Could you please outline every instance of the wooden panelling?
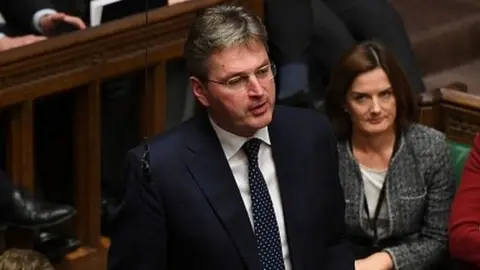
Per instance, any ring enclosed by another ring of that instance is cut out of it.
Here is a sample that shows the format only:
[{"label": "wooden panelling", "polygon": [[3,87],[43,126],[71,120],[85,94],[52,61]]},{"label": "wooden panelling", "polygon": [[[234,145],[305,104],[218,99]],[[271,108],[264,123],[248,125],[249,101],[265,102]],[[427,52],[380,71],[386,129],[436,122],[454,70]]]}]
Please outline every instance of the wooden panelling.
[{"label": "wooden panelling", "polygon": [[161,62],[153,67],[148,67],[146,71],[146,78],[145,85],[141,94],[141,136],[144,137],[149,137],[161,133],[165,126],[166,106],[158,106],[158,104],[166,104],[166,62]]},{"label": "wooden panelling", "polygon": [[100,83],[97,81],[89,84],[84,91],[78,91],[76,99],[75,112],[74,134],[75,140],[75,166],[76,198],[76,206],[78,211],[77,222],[77,236],[83,245],[90,247],[97,247],[100,235],[100,200],[101,196],[100,153]]},{"label": "wooden panelling", "polygon": [[23,102],[12,106],[11,106],[7,112],[9,115],[9,120],[7,142],[7,174],[11,177],[15,184],[24,188],[32,192],[34,191],[34,160],[33,153],[34,149],[33,144],[33,103],[30,99]]},{"label": "wooden panelling", "polygon": [[441,116],[443,125],[442,130],[446,133],[448,137],[454,140],[470,144],[472,143],[476,133],[480,131],[480,97],[478,96],[446,89],[442,89],[442,101],[441,105],[442,109],[442,114]]},{"label": "wooden panelling", "polygon": [[[171,6],[149,11],[147,22],[145,14],[140,14],[92,28],[58,37],[17,49],[1,52],[0,63],[0,108],[5,110],[9,117],[7,151],[7,170],[17,184],[34,191],[34,143],[33,106],[35,99],[69,91],[75,95],[73,133],[74,147],[74,158],[75,200],[78,213],[75,221],[76,235],[84,246],[75,252],[68,255],[65,261],[55,267],[59,269],[106,269],[107,241],[100,236],[101,166],[101,82],[107,79],[116,77],[139,70],[146,70],[145,83],[142,88],[140,109],[141,121],[140,136],[152,136],[164,131],[166,115],[166,61],[183,56],[183,47],[189,27],[198,12],[204,8],[226,2],[226,0],[193,0]],[[246,0],[241,2],[254,9],[254,13],[263,18],[263,0]]]},{"label": "wooden panelling", "polygon": [[449,139],[469,144],[473,142],[474,137],[476,133],[480,132],[480,97],[466,93],[449,89],[440,89],[433,93],[429,93],[421,96],[420,101],[420,108],[421,112],[419,121],[424,124],[435,128],[445,133]]}]

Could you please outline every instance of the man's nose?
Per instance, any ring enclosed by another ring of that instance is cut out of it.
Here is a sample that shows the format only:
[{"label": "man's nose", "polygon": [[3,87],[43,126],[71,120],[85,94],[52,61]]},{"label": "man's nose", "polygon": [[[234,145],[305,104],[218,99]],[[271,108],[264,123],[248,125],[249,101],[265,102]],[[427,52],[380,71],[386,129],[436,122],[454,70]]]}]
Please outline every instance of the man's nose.
[{"label": "man's nose", "polygon": [[254,76],[253,74],[249,76],[248,85],[248,90],[249,94],[254,95],[259,95],[264,93],[263,88],[258,79],[255,75]]}]

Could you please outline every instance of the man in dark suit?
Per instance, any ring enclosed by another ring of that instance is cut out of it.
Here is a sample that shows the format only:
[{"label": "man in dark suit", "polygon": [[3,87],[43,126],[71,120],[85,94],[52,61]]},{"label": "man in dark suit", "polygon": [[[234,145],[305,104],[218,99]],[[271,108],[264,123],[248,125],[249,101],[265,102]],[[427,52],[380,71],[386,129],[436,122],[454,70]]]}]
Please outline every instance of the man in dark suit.
[{"label": "man in dark suit", "polygon": [[135,148],[129,152],[127,160],[127,174],[129,181],[123,202],[117,214],[111,239],[108,264],[109,270],[134,269],[148,270],[173,269],[237,270],[244,269],[305,270],[309,269],[354,270],[353,258],[344,241],[344,199],[338,176],[338,164],[335,139],[328,121],[324,116],[312,110],[275,106],[275,66],[269,59],[266,47],[267,32],[259,19],[240,7],[222,5],[205,10],[192,25],[185,47],[185,56],[194,96],[206,110],[170,131],[148,141],[148,145]]},{"label": "man in dark suit", "polygon": [[323,99],[331,70],[340,60],[343,54],[350,49],[359,41],[375,39],[384,44],[396,57],[404,70],[413,89],[418,92],[425,91],[422,75],[415,61],[411,46],[401,18],[388,0],[265,0],[265,18],[273,60],[278,64],[279,69],[278,88],[279,86],[278,101],[282,104],[305,107],[311,103],[312,95],[318,99]]},{"label": "man in dark suit", "polygon": [[44,0],[0,0],[0,12],[6,21],[7,25],[0,28],[0,51],[1,51],[26,45],[46,39],[44,35],[51,35],[54,28],[62,22],[70,24],[79,29],[83,29],[86,27],[84,23],[80,18],[57,12],[49,2]]}]

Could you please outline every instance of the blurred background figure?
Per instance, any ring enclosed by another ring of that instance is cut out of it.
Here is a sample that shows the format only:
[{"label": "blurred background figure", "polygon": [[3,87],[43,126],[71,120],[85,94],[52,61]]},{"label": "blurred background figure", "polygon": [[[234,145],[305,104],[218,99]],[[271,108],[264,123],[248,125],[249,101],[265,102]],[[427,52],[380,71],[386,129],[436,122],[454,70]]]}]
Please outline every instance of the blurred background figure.
[{"label": "blurred background figure", "polygon": [[3,270],[54,270],[54,268],[48,259],[48,258],[43,255],[42,254],[32,250],[16,249],[9,249],[3,253],[0,257],[0,269]]},{"label": "blurred background figure", "polygon": [[278,67],[278,102],[286,105],[304,107],[317,107],[321,106],[332,69],[340,60],[341,56],[354,46],[358,42],[369,40],[378,40],[388,48],[393,53],[405,72],[410,84],[415,92],[423,92],[425,88],[420,70],[417,66],[408,37],[401,18],[389,1],[380,0],[265,0],[265,21],[269,35],[269,40],[272,58]]},{"label": "blurred background figure", "polygon": [[0,51],[2,51],[30,44],[43,40],[49,36],[54,36],[69,31],[84,29],[86,26],[82,19],[78,17],[69,15],[61,12],[57,12],[53,5],[46,0],[0,0],[0,12],[4,20],[3,24],[0,28]]}]

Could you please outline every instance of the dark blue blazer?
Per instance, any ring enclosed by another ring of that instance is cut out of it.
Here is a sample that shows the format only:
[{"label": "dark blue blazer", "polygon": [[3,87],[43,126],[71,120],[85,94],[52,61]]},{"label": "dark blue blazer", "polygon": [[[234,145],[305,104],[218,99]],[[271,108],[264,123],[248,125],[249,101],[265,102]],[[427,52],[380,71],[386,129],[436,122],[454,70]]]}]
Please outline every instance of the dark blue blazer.
[{"label": "dark blue blazer", "polygon": [[38,34],[38,31],[34,28],[33,23],[33,17],[35,13],[39,10],[47,8],[54,8],[49,1],[43,0],[0,0],[0,12],[3,16],[8,27],[1,27],[0,32],[13,36],[25,34]]},{"label": "dark blue blazer", "polygon": [[[115,219],[108,261],[108,270],[161,270],[165,269],[204,270],[262,270],[251,225],[235,181],[218,139],[206,115],[197,116],[166,133],[150,140],[151,179],[144,179],[140,161],[145,147],[140,146],[130,151],[127,160],[128,185],[123,202]],[[272,151],[278,178],[293,270],[354,270],[353,258],[344,241],[344,198],[338,176],[338,161],[336,151],[336,143],[330,124],[324,116],[314,111],[277,106],[269,129]]]}]

